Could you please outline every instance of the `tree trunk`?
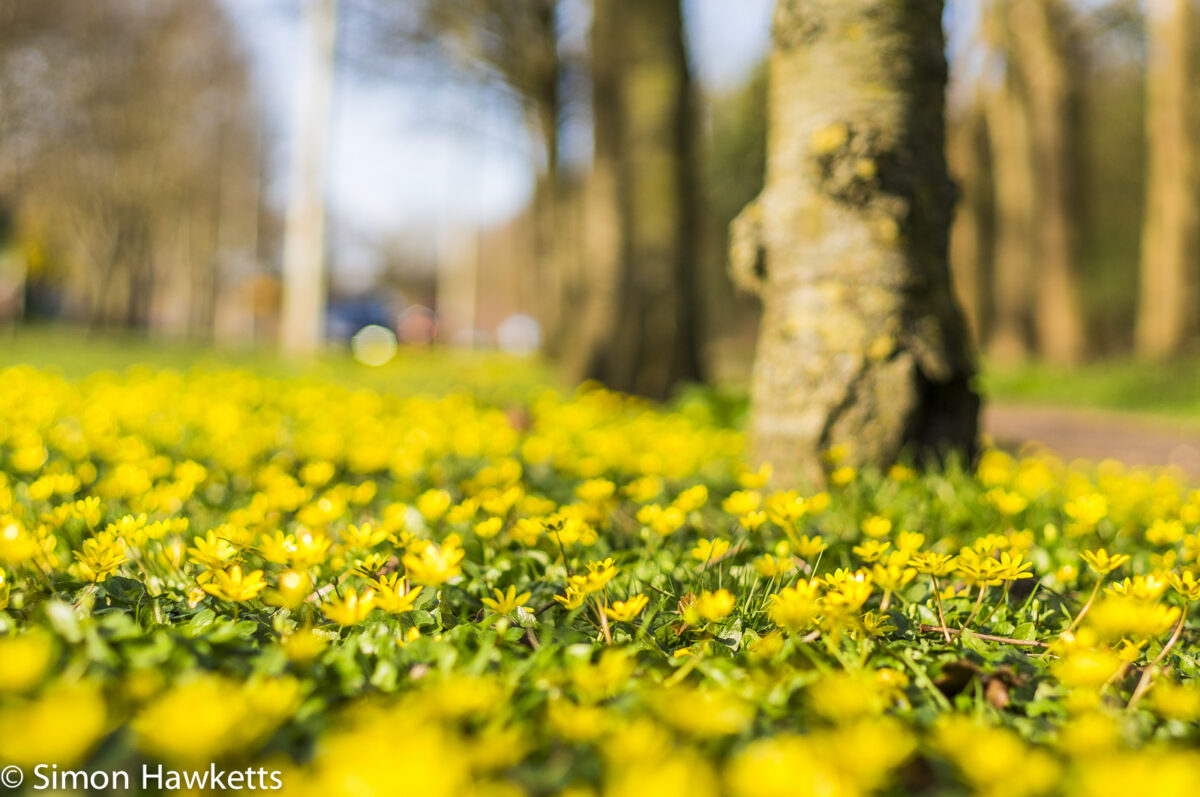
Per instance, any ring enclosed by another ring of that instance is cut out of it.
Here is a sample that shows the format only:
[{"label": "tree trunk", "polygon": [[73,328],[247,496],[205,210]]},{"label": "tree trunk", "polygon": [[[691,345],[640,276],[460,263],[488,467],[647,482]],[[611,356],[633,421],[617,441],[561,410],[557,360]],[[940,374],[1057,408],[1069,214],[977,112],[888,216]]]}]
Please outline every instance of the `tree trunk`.
[{"label": "tree trunk", "polygon": [[[666,398],[679,383],[700,379],[695,215],[697,198],[694,183],[694,112],[679,0],[605,0],[594,5],[594,40],[599,77],[595,107],[597,178],[611,184],[595,186],[590,223],[617,220],[616,252],[599,253],[617,261],[609,286],[601,285],[588,299],[599,304],[597,335],[585,344],[579,362],[586,377],[599,380],[612,388],[659,399]],[[604,234],[594,229],[589,236]]]},{"label": "tree trunk", "polygon": [[1146,131],[1148,155],[1146,203],[1141,244],[1141,281],[1136,333],[1138,353],[1159,359],[1179,352],[1193,331],[1192,320],[1197,302],[1196,279],[1197,240],[1196,194],[1197,160],[1195,134],[1190,116],[1190,85],[1195,15],[1191,0],[1151,0],[1148,4],[1147,34],[1148,38]]},{"label": "tree trunk", "polygon": [[1077,294],[1074,184],[1080,144],[1075,125],[1077,92],[1072,75],[1072,47],[1068,27],[1070,10],[1062,0],[1008,0],[1011,4],[1011,55],[1015,60],[1026,99],[1036,187],[1034,233],[1037,252],[1037,287],[1034,298],[1034,321],[1039,351],[1050,363],[1069,364],[1078,361],[1085,352],[1085,334]]},{"label": "tree trunk", "polygon": [[311,354],[318,348],[324,333],[326,279],[325,258],[325,198],[328,142],[336,41],[337,0],[310,0],[307,21],[308,50],[303,83],[295,99],[297,106],[291,166],[283,265],[283,298],[280,332],[282,348],[291,354]]},{"label": "tree trunk", "polygon": [[562,67],[557,55],[557,31],[554,24],[554,4],[547,4],[536,34],[546,40],[538,48],[547,54],[541,65],[535,90],[530,91],[530,123],[543,151],[544,162],[536,178],[533,206],[534,216],[534,253],[537,291],[532,295],[535,311],[546,334],[546,351],[552,358],[561,356],[563,343],[568,336],[568,318],[565,310],[569,305],[574,276],[569,269],[563,231],[564,192],[561,178],[559,118],[562,104],[559,89]]},{"label": "tree trunk", "polygon": [[970,387],[973,370],[962,316],[951,290],[947,252],[953,192],[944,157],[944,98],[946,75],[941,2],[901,2],[897,0],[778,0],[771,60],[767,182],[762,196],[735,221],[731,251],[735,280],[760,286],[765,305],[754,369],[751,442],[755,459],[773,463],[780,483],[823,483],[822,452],[837,446],[851,464],[888,466],[908,446],[925,455],[951,448],[972,452],[977,436],[978,399]]},{"label": "tree trunk", "polygon": [[986,145],[986,118],[980,103],[976,99],[950,127],[947,154],[950,169],[957,186],[958,199],[950,235],[950,262],[956,296],[964,312],[965,319],[973,340],[979,346],[986,338],[990,320],[989,291],[985,290],[992,271],[992,214]]},{"label": "tree trunk", "polygon": [[[999,86],[989,91],[985,99],[989,143],[991,148],[994,207],[993,221],[995,228],[993,298],[994,311],[992,332],[988,340],[988,351],[994,361],[1011,364],[1026,359],[1029,349],[1030,311],[1032,300],[1030,288],[1034,277],[1034,242],[1033,238],[1035,186],[1027,112],[1019,95],[1011,65]],[[998,15],[1007,3],[997,2]],[[1006,24],[1001,18],[994,24]]]}]

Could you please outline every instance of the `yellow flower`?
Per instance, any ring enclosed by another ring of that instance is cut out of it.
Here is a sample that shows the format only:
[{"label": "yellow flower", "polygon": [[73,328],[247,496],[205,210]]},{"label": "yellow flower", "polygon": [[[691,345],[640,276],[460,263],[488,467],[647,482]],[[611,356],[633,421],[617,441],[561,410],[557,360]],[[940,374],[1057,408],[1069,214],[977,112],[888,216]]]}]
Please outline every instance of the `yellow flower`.
[{"label": "yellow flower", "polygon": [[361,526],[351,524],[341,535],[343,544],[348,548],[355,549],[370,549],[382,543],[388,536],[388,529],[376,528],[368,523]]},{"label": "yellow flower", "polygon": [[418,556],[410,552],[403,556],[402,561],[412,581],[426,586],[439,586],[462,574],[460,564],[465,555],[464,550],[452,545],[448,541],[441,547],[430,544]]},{"label": "yellow flower", "polygon": [[515,586],[509,586],[506,593],[497,588],[493,590],[494,598],[484,598],[480,601],[498,615],[508,615],[523,607],[524,602],[532,596],[528,591],[517,594]]},{"label": "yellow flower", "polygon": [[263,578],[263,570],[253,571],[244,575],[240,566],[235,565],[227,570],[212,571],[212,581],[201,585],[203,590],[212,596],[231,602],[242,602],[251,600],[267,586]]},{"label": "yellow flower", "polygon": [[614,601],[605,611],[609,618],[615,621],[630,622],[648,605],[648,597],[643,594],[635,594],[623,601]]},{"label": "yellow flower", "polygon": [[820,535],[807,536],[803,535],[796,539],[793,545],[796,555],[807,561],[812,561],[822,552],[828,547]]},{"label": "yellow flower", "polygon": [[1102,575],[1108,574],[1130,561],[1129,555],[1119,554],[1109,555],[1105,548],[1101,548],[1096,551],[1085,551],[1080,555],[1094,571]]},{"label": "yellow flower", "polygon": [[1108,515],[1108,500],[1100,493],[1087,493],[1067,502],[1063,506],[1064,512],[1075,521],[1089,527],[1094,526]]},{"label": "yellow flower", "polygon": [[716,561],[722,558],[730,548],[730,541],[721,538],[711,539],[705,539],[703,538],[698,540],[696,545],[691,552],[691,556],[698,561],[707,563]]},{"label": "yellow flower", "polygon": [[830,482],[836,486],[845,486],[853,482],[857,475],[857,471],[854,467],[846,466],[836,467],[830,474],[829,477]]},{"label": "yellow flower", "polygon": [[4,637],[0,637],[0,693],[9,692],[27,692],[39,684],[46,673],[54,657],[54,648],[52,640],[47,634],[39,631],[32,631],[24,635]]},{"label": "yellow flower", "polygon": [[1122,665],[1122,659],[1114,652],[1103,647],[1074,649],[1052,663],[1051,668],[1059,682],[1069,687],[1077,687],[1093,689],[1103,686],[1118,670]]},{"label": "yellow flower", "polygon": [[770,554],[764,554],[754,560],[753,565],[756,571],[761,575],[767,578],[773,578],[784,575],[792,571],[796,565],[790,559],[784,558],[778,558]]},{"label": "yellow flower", "polygon": [[277,530],[272,536],[263,535],[258,541],[258,549],[263,559],[272,564],[287,565],[298,548],[294,536]]},{"label": "yellow flower", "polygon": [[98,742],[106,730],[106,709],[103,695],[98,687],[87,683],[72,684],[54,684],[41,696],[35,699],[0,703],[0,762],[27,767],[46,765],[71,766],[83,760]]},{"label": "yellow flower", "polygon": [[584,742],[591,741],[601,736],[608,729],[610,721],[607,713],[600,707],[577,705],[566,700],[550,701],[547,711],[547,719],[550,726],[560,737],[573,742]]},{"label": "yellow flower", "polygon": [[745,471],[738,475],[738,479],[739,485],[748,490],[755,490],[764,487],[770,479],[773,474],[773,469],[770,463],[763,463],[757,471]]},{"label": "yellow flower", "polygon": [[761,511],[756,511],[745,514],[739,518],[739,522],[747,531],[753,531],[761,527],[767,521],[767,516],[765,512]]},{"label": "yellow flower", "polygon": [[187,550],[192,561],[206,568],[214,569],[222,567],[235,556],[236,551],[228,541],[218,536],[216,530],[209,530],[204,537],[194,537],[193,546]]},{"label": "yellow flower", "polygon": [[860,557],[864,562],[869,563],[876,561],[891,547],[891,543],[888,541],[881,542],[876,539],[869,539],[862,544],[852,548],[853,553]]},{"label": "yellow flower", "polygon": [[913,555],[908,563],[919,572],[937,577],[947,575],[955,570],[956,564],[952,555],[927,552]]},{"label": "yellow flower", "polygon": [[591,479],[577,485],[574,492],[579,499],[590,504],[601,504],[611,499],[615,493],[616,487],[614,483],[606,479]]},{"label": "yellow flower", "polygon": [[684,510],[674,505],[664,508],[657,504],[647,504],[639,509],[637,516],[639,522],[661,536],[668,536],[678,530],[686,521],[686,514]]},{"label": "yellow flower", "polygon": [[1155,682],[1149,694],[1151,705],[1156,713],[1165,718],[1190,723],[1200,719],[1200,690],[1195,687],[1194,682],[1183,684],[1177,684],[1167,680],[1160,680]]},{"label": "yellow flower", "polygon": [[778,593],[771,596],[768,611],[769,617],[778,627],[793,633],[798,633],[807,629],[818,615],[819,611],[818,599],[819,581],[803,581],[792,587],[785,588]]},{"label": "yellow flower", "polygon": [[8,607],[11,587],[4,569],[0,569],[0,611],[4,610]]},{"label": "yellow flower", "polygon": [[1200,599],[1200,581],[1197,580],[1195,572],[1191,570],[1185,570],[1180,574],[1172,573],[1168,575],[1168,580],[1174,590],[1189,601]]},{"label": "yellow flower", "polygon": [[84,541],[80,550],[73,553],[78,562],[77,568],[80,576],[83,580],[99,583],[104,581],[129,559],[126,553],[125,541],[112,532],[104,531]]},{"label": "yellow flower", "polygon": [[754,714],[753,708],[732,692],[723,690],[679,686],[660,690],[648,697],[652,707],[661,719],[683,733],[700,738],[714,738],[738,733],[752,721]]},{"label": "yellow flower", "polygon": [[662,493],[664,486],[661,477],[654,475],[647,475],[634,480],[622,488],[622,493],[628,496],[634,503],[645,504],[653,500]]},{"label": "yellow flower", "polygon": [[353,588],[349,588],[341,598],[335,597],[323,604],[321,608],[327,618],[343,626],[351,626],[363,622],[374,608],[376,595],[374,591],[370,589],[364,590],[361,595]]},{"label": "yellow flower", "polygon": [[1181,608],[1154,603],[1135,597],[1110,594],[1096,603],[1086,617],[1087,626],[1105,639],[1156,637],[1168,631],[1180,617]]},{"label": "yellow flower", "polygon": [[722,507],[725,512],[734,516],[743,516],[757,510],[763,501],[760,492],[749,490],[734,492],[722,502]]},{"label": "yellow flower", "polygon": [[612,579],[617,575],[618,571],[610,557],[602,561],[595,561],[588,563],[586,573],[577,574],[570,579],[570,586],[582,596],[603,590]]},{"label": "yellow flower", "polygon": [[1008,516],[1018,515],[1028,507],[1028,500],[1023,495],[1000,488],[993,488],[986,493],[986,500],[1002,514]]},{"label": "yellow flower", "polygon": [[285,637],[281,641],[282,648],[289,661],[296,663],[303,664],[311,661],[323,652],[327,645],[327,640],[313,629],[301,629]]},{"label": "yellow flower", "polygon": [[202,675],[173,688],[142,709],[131,723],[143,751],[153,756],[191,766],[198,766],[234,751],[249,752],[298,708],[301,696],[300,685],[293,679],[285,677],[257,678],[240,684],[216,675]]},{"label": "yellow flower", "polygon": [[446,490],[432,489],[421,494],[416,500],[416,506],[420,514],[429,522],[437,521],[448,511],[452,501],[451,496]]},{"label": "yellow flower", "polygon": [[736,603],[734,595],[724,588],[715,592],[705,591],[698,596],[693,604],[686,609],[684,615],[689,624],[696,624],[701,619],[710,622],[719,622],[728,616],[732,611]]},{"label": "yellow flower", "polygon": [[305,569],[322,564],[326,559],[332,543],[331,539],[323,534],[316,534],[306,529],[297,533],[295,540],[295,549],[291,554],[291,561],[294,568]]},{"label": "yellow flower", "polygon": [[1106,591],[1112,594],[1127,596],[1144,601],[1155,601],[1164,593],[1168,586],[1168,582],[1158,574],[1151,574],[1128,577],[1121,581],[1111,585]]},{"label": "yellow flower", "polygon": [[709,496],[708,490],[705,485],[696,485],[681,491],[671,505],[685,514],[698,510],[707,504]]},{"label": "yellow flower", "polygon": [[574,586],[568,586],[564,595],[557,595],[553,596],[554,600],[569,610],[573,610],[581,606],[587,595]]},{"label": "yellow flower", "polygon": [[400,615],[412,610],[416,600],[424,588],[419,586],[409,588],[407,579],[403,577],[398,572],[385,576],[381,576],[368,582],[376,595],[375,606],[391,614]]},{"label": "yellow flower", "polygon": [[1156,545],[1174,545],[1180,542],[1185,534],[1185,528],[1182,522],[1178,520],[1170,520],[1156,519],[1146,532],[1146,540]]},{"label": "yellow flower", "polygon": [[484,539],[490,539],[496,536],[502,528],[503,522],[502,518],[498,517],[490,517],[474,525],[474,530],[476,535]]},{"label": "yellow flower", "polygon": [[797,523],[808,511],[807,502],[794,490],[773,493],[764,501],[767,514],[771,521],[782,527],[789,527],[794,528]]},{"label": "yellow flower", "polygon": [[891,520],[882,516],[872,515],[863,520],[861,524],[861,530],[867,536],[871,538],[878,539],[886,536],[891,532],[893,525]]},{"label": "yellow flower", "polygon": [[895,565],[889,565],[885,566],[876,564],[871,571],[875,582],[882,590],[893,591],[900,590],[914,579],[917,573],[917,569],[910,567],[902,567]]}]

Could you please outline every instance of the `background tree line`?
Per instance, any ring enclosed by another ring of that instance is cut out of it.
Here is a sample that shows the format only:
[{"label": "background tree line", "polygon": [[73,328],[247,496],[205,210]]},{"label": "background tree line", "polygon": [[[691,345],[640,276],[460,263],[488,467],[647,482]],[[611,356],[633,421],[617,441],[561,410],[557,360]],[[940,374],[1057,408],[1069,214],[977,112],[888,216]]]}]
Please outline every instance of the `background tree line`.
[{"label": "background tree line", "polygon": [[91,325],[148,328],[206,338],[220,321],[222,283],[257,268],[260,228],[260,112],[231,23],[219,5],[209,0],[165,0],[149,3],[103,0],[79,4],[68,0],[3,0],[0,4],[0,251],[22,261],[24,297],[9,300],[32,314],[65,316]]},{"label": "background tree line", "polygon": [[[756,300],[735,291],[726,269],[730,222],[763,187],[766,161],[767,72],[760,69],[744,87],[717,95],[701,90],[686,36],[687,2],[670,0],[341,0],[339,58],[353,70],[383,80],[407,80],[402,64],[416,60],[453,81],[505,95],[522,108],[537,175],[523,235],[480,256],[489,280],[519,284],[520,303],[543,324],[546,351],[571,378],[597,378],[617,388],[663,398],[682,382],[745,376],[758,312]],[[1070,0],[952,0],[947,24],[953,41],[946,145],[958,191],[951,259],[958,294],[981,350],[996,361],[1035,357],[1062,363],[1129,352],[1164,358],[1195,348],[1197,287],[1195,106],[1196,10],[1193,0],[1074,2]],[[278,234],[264,195],[263,111],[225,7],[215,0],[144,3],[0,0],[0,232],[24,262],[23,305],[92,323],[210,335],[249,281],[278,274]],[[565,140],[582,131],[589,144],[581,150]]]}]

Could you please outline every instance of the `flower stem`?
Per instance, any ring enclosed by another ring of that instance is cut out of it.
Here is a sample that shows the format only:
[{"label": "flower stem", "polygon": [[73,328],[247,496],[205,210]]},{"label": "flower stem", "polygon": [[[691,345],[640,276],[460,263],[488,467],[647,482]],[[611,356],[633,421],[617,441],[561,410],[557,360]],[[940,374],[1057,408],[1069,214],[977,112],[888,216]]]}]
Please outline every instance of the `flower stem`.
[{"label": "flower stem", "polygon": [[1071,632],[1077,627],[1092,605],[1100,590],[1105,578],[1102,574],[1094,586],[1088,599],[1078,614],[1066,630],[1067,633]]},{"label": "flower stem", "polygon": [[1181,636],[1187,618],[1187,605],[1185,605],[1180,617],[1168,641],[1151,664],[1144,669],[1127,705],[1127,710],[1134,708],[1149,688],[1156,673],[1158,666],[1178,641]]},{"label": "flower stem", "polygon": [[987,589],[987,583],[980,583],[979,590],[975,604],[967,618],[963,624],[963,629],[968,628],[980,609],[982,605]]},{"label": "flower stem", "polygon": [[995,613],[1001,604],[1006,602],[1012,583],[1011,581],[1006,581],[1000,598],[992,607],[986,616],[979,622],[979,626],[983,627],[987,622]]},{"label": "flower stem", "polygon": [[943,630],[945,641],[950,644],[951,640],[950,634],[946,623],[940,589],[936,576],[931,575],[934,590],[935,600],[938,612],[939,621]]}]

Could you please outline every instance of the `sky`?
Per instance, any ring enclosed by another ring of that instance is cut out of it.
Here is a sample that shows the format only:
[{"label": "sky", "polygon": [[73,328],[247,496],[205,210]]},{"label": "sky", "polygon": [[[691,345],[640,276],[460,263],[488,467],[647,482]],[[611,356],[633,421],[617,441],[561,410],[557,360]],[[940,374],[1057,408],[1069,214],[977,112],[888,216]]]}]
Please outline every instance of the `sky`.
[{"label": "sky", "polygon": [[[331,138],[329,195],[332,233],[346,260],[355,261],[354,240],[381,241],[403,232],[493,225],[515,215],[528,201],[532,185],[531,150],[515,109],[502,101],[486,100],[470,89],[376,81],[340,63],[336,74]],[[253,62],[256,84],[264,99],[275,159],[269,197],[280,210],[287,188],[288,147],[302,51],[301,25],[303,0],[224,0],[240,31]],[[733,87],[745,79],[767,50],[772,0],[686,0],[685,11],[691,59],[702,86],[713,91]]]}]

